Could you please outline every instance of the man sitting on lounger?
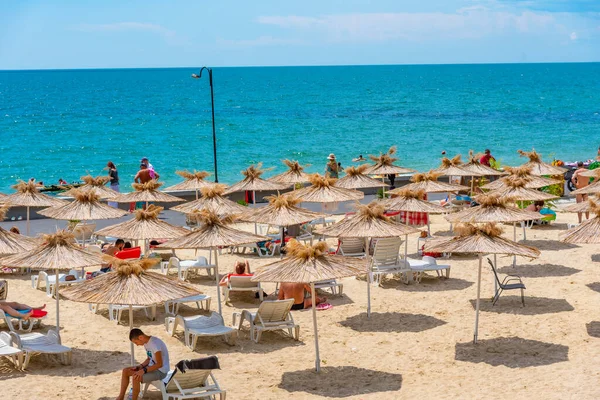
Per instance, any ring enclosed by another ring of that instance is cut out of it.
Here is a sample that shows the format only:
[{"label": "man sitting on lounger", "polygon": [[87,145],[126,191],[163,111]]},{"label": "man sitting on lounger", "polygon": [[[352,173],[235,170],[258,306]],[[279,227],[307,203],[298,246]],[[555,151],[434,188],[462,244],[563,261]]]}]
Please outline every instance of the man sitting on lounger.
[{"label": "man sitting on lounger", "polygon": [[13,317],[21,318],[27,321],[33,313],[34,310],[42,310],[46,307],[45,303],[42,307],[31,307],[27,305],[15,302],[0,301],[0,310],[4,311],[7,314]]},{"label": "man sitting on lounger", "polygon": [[[282,283],[279,289],[278,300],[294,299],[294,303],[291,309],[296,310],[309,309],[312,305],[312,294],[310,285],[302,283]],[[324,297],[320,297],[316,296],[315,298],[317,305],[328,300]],[[308,297],[304,296],[306,292],[309,296]]]},{"label": "man sitting on lounger", "polygon": [[144,346],[148,357],[139,366],[124,368],[122,371],[121,386],[119,395],[116,400],[123,400],[129,384],[130,377],[132,377],[132,385],[133,389],[132,394],[132,399],[138,399],[140,391],[141,383],[147,383],[164,379],[167,375],[169,371],[169,356],[167,348],[164,342],[156,337],[146,335],[139,329],[135,328],[130,331],[129,337],[131,342],[138,346]]}]

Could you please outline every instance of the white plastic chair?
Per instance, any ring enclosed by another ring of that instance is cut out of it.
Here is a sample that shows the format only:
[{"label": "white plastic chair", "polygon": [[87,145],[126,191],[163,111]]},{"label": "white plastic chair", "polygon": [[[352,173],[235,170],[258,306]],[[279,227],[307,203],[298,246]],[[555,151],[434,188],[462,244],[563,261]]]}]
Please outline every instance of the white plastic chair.
[{"label": "white plastic chair", "polygon": [[416,273],[417,283],[421,281],[423,273],[429,271],[435,271],[439,277],[443,277],[444,275],[443,271],[445,270],[445,278],[449,279],[451,266],[449,265],[438,265],[437,260],[433,257],[427,256],[423,256],[421,261],[408,259],[410,270]]},{"label": "white plastic chair", "polygon": [[181,261],[176,257],[170,257],[167,266],[163,269],[165,275],[168,275],[171,268],[177,268],[178,280],[186,280],[188,276],[189,270],[199,270],[203,269],[207,271],[209,277],[214,276],[216,268],[214,264],[210,264],[206,257],[200,256],[195,260],[185,260]]},{"label": "white plastic chair", "polygon": [[[46,290],[46,295],[49,297],[53,297],[56,291],[56,276],[54,273],[50,273],[50,274],[45,271],[40,271],[37,276],[32,276],[31,279],[32,287],[35,289],[40,289],[42,283],[44,283]],[[73,284],[79,283],[85,280],[79,271],[74,270],[70,270],[68,274],[59,274],[59,286],[67,286]],[[66,278],[69,274],[76,277],[76,279],[67,281]]]},{"label": "white plastic chair", "polygon": [[32,355],[37,354],[55,354],[60,356],[60,362],[65,365],[71,365],[71,348],[61,345],[60,338],[55,331],[51,330],[45,335],[37,333],[18,334],[10,331],[10,334],[13,339],[13,343],[21,350],[25,351],[25,359],[23,365],[23,369],[26,369],[30,361]]},{"label": "white plastic chair", "polygon": [[23,351],[13,346],[13,337],[9,333],[5,332],[0,332],[0,357],[5,357],[11,360],[17,369],[22,369],[24,361],[24,355]]},{"label": "white plastic chair", "polygon": [[227,284],[224,288],[224,302],[227,303],[228,301],[230,292],[235,291],[243,291],[258,292],[260,301],[262,301],[264,293],[259,281],[258,283],[251,280],[253,276],[249,275],[247,276],[230,276],[228,280]]},{"label": "white plastic chair", "polygon": [[211,298],[209,295],[201,294],[200,295],[194,296],[168,301],[165,302],[165,313],[173,315],[177,314],[179,309],[180,304],[187,303],[196,303],[199,310],[210,310]]},{"label": "white plastic chair", "polygon": [[194,351],[197,343],[198,337],[219,336],[224,336],[227,343],[231,345],[235,344],[237,333],[235,329],[225,326],[222,316],[216,312],[212,312],[210,316],[201,316],[185,317],[178,315],[175,317],[169,317],[165,318],[165,330],[173,337],[179,325],[184,331],[184,335],[185,345]]},{"label": "white plastic chair", "polygon": [[85,245],[87,243],[91,243],[91,239],[96,229],[96,223],[79,223],[74,227],[72,232],[75,237],[76,242],[81,245]]},{"label": "white plastic chair", "polygon": [[[233,313],[232,326],[238,325],[238,330],[241,330],[244,320],[248,321],[250,325],[250,338],[257,343],[260,339],[263,331],[272,330],[287,330],[290,336],[299,341],[299,334],[300,326],[295,323],[290,312],[294,299],[286,299],[288,300],[263,301],[256,312],[251,312],[245,309],[241,313],[237,312]],[[239,317],[239,324],[236,322]]]},{"label": "white plastic chair", "polygon": [[20,318],[13,317],[7,314],[2,310],[0,310],[0,320],[4,320],[8,327],[9,331],[18,332],[31,332],[35,325],[41,326],[41,320],[46,317],[38,318],[30,318],[27,320]]},{"label": "white plastic chair", "polygon": [[365,240],[361,238],[341,238],[339,241],[339,246],[337,254],[344,256],[353,257],[363,257],[366,255],[365,248]]},{"label": "white plastic chair", "polygon": [[[130,305],[109,305],[109,317],[110,321],[116,321],[118,325],[124,311],[130,311]],[[156,305],[149,306],[132,306],[132,311],[140,310],[144,310],[145,315],[149,320],[154,321],[156,318]],[[151,309],[151,313],[149,316],[148,310]]]},{"label": "white plastic chair", "polygon": [[402,241],[400,238],[381,238],[376,241],[373,251],[373,255],[371,259],[371,268],[370,272],[373,284],[380,284],[382,276],[389,274],[400,275],[410,271],[409,267],[404,261],[400,259],[399,252]]}]

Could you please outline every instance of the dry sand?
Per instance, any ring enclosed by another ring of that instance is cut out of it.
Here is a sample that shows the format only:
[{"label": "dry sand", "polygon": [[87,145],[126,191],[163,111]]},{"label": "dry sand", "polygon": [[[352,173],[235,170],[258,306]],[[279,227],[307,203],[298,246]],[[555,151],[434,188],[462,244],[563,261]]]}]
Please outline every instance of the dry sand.
[{"label": "dry sand", "polygon": [[[559,213],[558,224],[527,230],[527,243],[542,249],[541,258],[532,261],[520,259],[515,270],[510,266],[511,258],[499,257],[500,273],[521,274],[526,285],[526,307],[522,309],[518,293],[505,292],[496,306],[492,307],[493,275],[486,264],[483,273],[479,344],[472,345],[476,289],[477,259],[473,257],[454,257],[448,261],[452,266],[451,279],[425,278],[421,284],[405,285],[392,279],[372,289],[372,318],[366,319],[366,283],[353,278],[344,280],[344,296],[329,296],[334,309],[317,313],[323,372],[315,374],[312,317],[310,312],[294,312],[294,318],[301,326],[300,341],[296,342],[282,333],[265,333],[259,345],[250,341],[247,329],[241,332],[236,345],[230,348],[221,338],[200,339],[194,352],[185,347],[180,336],[168,337],[164,328],[164,310],[159,309],[157,321],[148,321],[142,311],[135,313],[135,325],[165,341],[173,364],[179,360],[214,355],[219,357],[222,369],[214,373],[229,399],[339,398],[366,399],[458,398],[465,399],[489,398],[596,399],[600,397],[600,379],[595,360],[600,356],[599,273],[600,252],[595,245],[574,246],[557,242],[558,234],[566,229],[566,223],[576,221],[576,215]],[[86,305],[61,300],[62,343],[73,347],[73,365],[61,366],[53,358],[34,357],[27,372],[16,372],[7,361],[0,361],[0,375],[4,399],[110,399],[117,395],[120,370],[129,363],[127,315],[119,325],[108,320],[106,307],[97,315],[90,314]],[[49,312],[44,329],[51,328],[55,317],[53,301],[42,292],[31,289],[29,275],[5,275],[0,278],[9,280],[9,299],[36,305],[47,303]],[[233,306],[223,306],[224,320],[230,325],[232,312],[245,308],[256,309],[259,302],[250,295],[233,295]],[[213,297],[212,309],[216,309],[215,283],[201,275],[191,281]],[[448,224],[434,216],[433,233],[447,234]],[[221,258],[221,272],[229,271],[237,256],[226,255]],[[253,268],[273,260],[247,256]],[[416,240],[413,236],[409,241],[408,251],[415,257]],[[197,312],[194,308],[183,306],[181,312],[190,316]],[[159,399],[161,394],[154,390],[146,398]],[[506,227],[506,236],[512,239],[512,227]],[[135,356],[141,361],[144,353],[139,348]],[[265,285],[267,292],[273,292],[274,285]]]}]

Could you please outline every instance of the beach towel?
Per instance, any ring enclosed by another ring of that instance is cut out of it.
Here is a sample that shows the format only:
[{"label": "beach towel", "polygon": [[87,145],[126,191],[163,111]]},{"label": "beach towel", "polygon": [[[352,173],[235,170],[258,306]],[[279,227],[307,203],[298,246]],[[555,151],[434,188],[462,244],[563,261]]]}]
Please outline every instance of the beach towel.
[{"label": "beach towel", "polygon": [[328,310],[334,307],[333,306],[333,305],[329,303],[321,303],[317,305],[316,310],[320,311],[324,310]]}]

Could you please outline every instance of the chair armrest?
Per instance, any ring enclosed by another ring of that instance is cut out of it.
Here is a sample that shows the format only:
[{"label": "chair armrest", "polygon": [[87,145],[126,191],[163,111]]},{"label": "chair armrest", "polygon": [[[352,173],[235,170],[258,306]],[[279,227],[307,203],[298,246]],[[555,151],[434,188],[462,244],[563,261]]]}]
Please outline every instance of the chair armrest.
[{"label": "chair armrest", "polygon": [[503,284],[509,281],[516,280],[520,280],[518,281],[522,282],[521,277],[516,275],[506,275],[502,282]]},{"label": "chair armrest", "polygon": [[518,278],[505,279],[505,281],[503,281],[503,284],[513,281],[518,281],[519,283],[523,283],[521,279],[521,278],[516,277]]}]

